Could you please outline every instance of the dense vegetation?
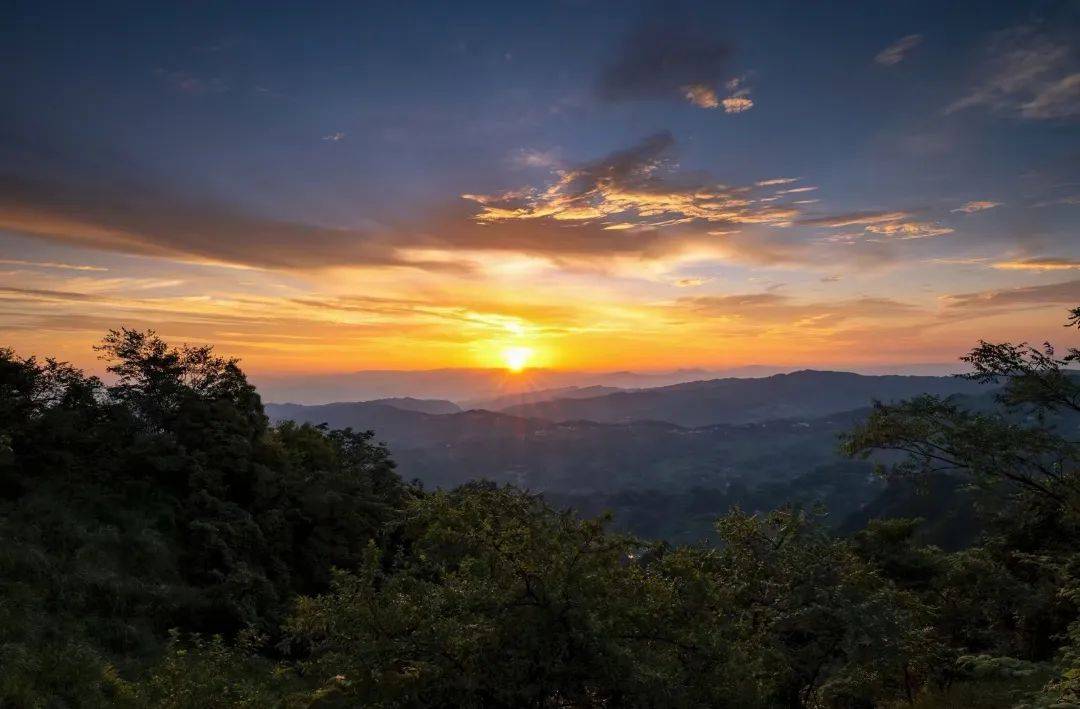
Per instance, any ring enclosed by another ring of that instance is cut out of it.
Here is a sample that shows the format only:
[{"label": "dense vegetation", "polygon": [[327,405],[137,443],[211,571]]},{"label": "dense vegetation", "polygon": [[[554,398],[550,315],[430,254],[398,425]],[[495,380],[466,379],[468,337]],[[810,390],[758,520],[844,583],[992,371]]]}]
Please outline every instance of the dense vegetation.
[{"label": "dense vegetation", "polygon": [[759,515],[735,509],[715,521],[716,544],[675,546],[615,532],[606,517],[586,519],[518,489],[480,482],[431,493],[401,480],[386,450],[366,434],[291,423],[269,426],[257,394],[236,364],[202,348],[172,348],[151,333],[118,330],[100,346],[116,382],[109,386],[64,364],[0,355],[0,706],[326,707],[339,706],[628,706],[669,707],[1080,706],[1080,452],[1071,415],[1080,414],[1080,383],[1066,371],[1080,353],[983,342],[968,357],[973,379],[1002,383],[1000,412],[972,411],[935,396],[877,407],[847,435],[843,447],[856,459],[887,450],[883,472],[899,490],[971,488],[953,501],[970,506],[983,531],[974,543],[949,551],[927,543],[927,520],[882,517],[841,537],[824,523],[821,509],[790,506]]}]

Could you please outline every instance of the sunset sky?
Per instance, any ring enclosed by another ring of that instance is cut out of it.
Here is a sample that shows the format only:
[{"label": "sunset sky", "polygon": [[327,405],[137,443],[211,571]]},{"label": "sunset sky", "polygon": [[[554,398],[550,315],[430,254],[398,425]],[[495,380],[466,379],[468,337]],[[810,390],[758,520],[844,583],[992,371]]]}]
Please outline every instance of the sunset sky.
[{"label": "sunset sky", "polygon": [[100,372],[91,346],[110,326],[153,327],[170,340],[212,343],[256,374],[495,366],[529,355],[528,366],[589,370],[730,367],[753,363],[823,367],[952,361],[979,338],[1070,342],[1063,315],[1080,301],[1080,4],[1074,2],[725,2],[642,4],[616,1],[261,3],[16,3],[0,27],[5,105],[0,122],[0,342],[24,354],[52,354]]}]

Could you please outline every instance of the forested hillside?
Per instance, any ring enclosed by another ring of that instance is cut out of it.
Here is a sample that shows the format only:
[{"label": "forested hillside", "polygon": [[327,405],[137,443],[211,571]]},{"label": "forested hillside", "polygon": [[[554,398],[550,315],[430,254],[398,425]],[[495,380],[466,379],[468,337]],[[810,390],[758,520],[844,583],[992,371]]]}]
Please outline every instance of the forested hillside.
[{"label": "forested hillside", "polygon": [[867,415],[869,408],[808,421],[772,421],[759,424],[719,425],[692,429],[661,422],[598,423],[587,421],[556,423],[486,411],[472,411],[446,415],[429,415],[368,402],[325,406],[266,406],[272,419],[376,430],[377,440],[388,443],[402,470],[428,487],[450,488],[481,478],[544,494],[545,499],[595,515],[608,508],[616,513],[615,528],[658,540],[694,542],[714,536],[713,519],[737,504],[744,509],[765,511],[788,502],[826,502],[830,508],[829,524],[840,524],[875,498],[886,487],[869,462],[847,459],[838,451],[838,437]]},{"label": "forested hillside", "polygon": [[972,410],[935,394],[877,406],[852,424],[842,443],[856,477],[866,477],[861,458],[886,450],[884,476],[898,503],[877,509],[911,511],[916,490],[966,492],[950,497],[983,533],[950,551],[926,543],[925,527],[941,519],[874,518],[838,531],[823,508],[787,504],[767,513],[728,509],[714,521],[714,544],[674,545],[614,531],[609,518],[561,511],[559,500],[484,481],[433,491],[411,484],[371,434],[286,422],[273,425],[236,361],[216,357],[208,347],[171,347],[151,333],[121,329],[108,333],[100,348],[116,381],[109,386],[61,362],[0,356],[0,706],[309,707],[360,706],[399,707],[704,707],[1080,706],[1080,449],[1071,413],[1080,413],[1080,384],[1064,368],[1080,361],[1080,352],[981,343],[967,359],[973,383],[1002,385],[999,410]]}]

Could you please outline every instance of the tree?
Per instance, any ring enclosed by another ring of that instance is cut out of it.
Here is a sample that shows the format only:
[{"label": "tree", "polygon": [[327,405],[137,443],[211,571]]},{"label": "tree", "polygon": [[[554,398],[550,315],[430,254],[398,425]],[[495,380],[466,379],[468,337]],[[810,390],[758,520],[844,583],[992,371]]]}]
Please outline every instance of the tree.
[{"label": "tree", "polygon": [[151,332],[110,331],[100,349],[117,381],[110,387],[64,363],[19,358],[11,350],[0,350],[0,579],[0,704],[31,705],[53,701],[87,705],[116,703],[122,685],[116,672],[129,676],[163,650],[170,627],[230,637],[252,626],[277,641],[294,595],[327,590],[332,566],[356,566],[370,540],[382,540],[383,528],[396,518],[410,492],[397,475],[385,448],[372,444],[372,434],[293,425],[269,426],[258,396],[234,360],[217,357],[209,347],[171,347]]},{"label": "tree", "polygon": [[[1061,434],[1061,423],[1080,413],[1080,376],[1066,367],[1080,361],[1080,350],[1071,347],[1063,358],[1056,358],[1053,346],[1047,343],[1040,349],[1026,344],[993,344],[983,341],[962,359],[974,368],[967,378],[985,383],[1004,383],[996,397],[1013,415],[973,412],[957,402],[926,395],[894,406],[876,404],[868,420],[845,437],[844,448],[849,455],[865,457],[878,450],[907,453],[906,459],[887,470],[894,477],[917,477],[944,470],[966,476],[974,485],[1004,487],[1006,491],[1043,497],[1073,516],[1080,514],[1080,443]],[[1080,327],[1080,307],[1071,311],[1067,326]]]},{"label": "tree", "polygon": [[[891,406],[877,404],[867,421],[845,438],[846,451],[865,458],[878,451],[899,451],[908,457],[881,469],[887,476],[916,480],[943,473],[961,477],[970,485],[994,494],[983,499],[990,524],[983,544],[914,568],[920,576],[929,574],[926,597],[933,608],[938,635],[952,648],[990,658],[1004,655],[1035,661],[1051,660],[1057,652],[1059,673],[1037,702],[1069,701],[1076,696],[1077,655],[1075,648],[1080,577],[1080,444],[1074,436],[1080,412],[1080,378],[1073,366],[1080,362],[1080,350],[1071,347],[1060,357],[1053,346],[982,342],[962,359],[972,367],[968,379],[1001,386],[995,396],[1001,411],[973,411],[962,402],[923,397]],[[911,561],[936,556],[931,549],[913,555],[912,550],[870,555],[887,573],[903,579],[912,573]],[[1071,310],[1065,327],[1080,328],[1080,307]]]}]

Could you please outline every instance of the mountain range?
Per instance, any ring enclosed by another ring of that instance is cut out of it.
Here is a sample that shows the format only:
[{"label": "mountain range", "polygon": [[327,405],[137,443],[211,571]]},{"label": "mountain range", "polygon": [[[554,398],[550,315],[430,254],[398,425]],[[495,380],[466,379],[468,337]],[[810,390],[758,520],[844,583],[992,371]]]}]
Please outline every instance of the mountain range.
[{"label": "mountain range", "polygon": [[804,370],[759,378],[728,378],[679,384],[636,391],[618,392],[587,398],[560,398],[512,406],[501,410],[505,413],[554,421],[589,420],[599,422],[622,422],[638,420],[664,421],[686,426],[702,426],[721,423],[745,423],[778,419],[815,417],[868,405],[873,400],[890,402],[923,393],[940,395],[975,394],[986,388],[968,380],[950,377],[904,376],[867,376],[846,372]]},{"label": "mountain range", "polygon": [[[271,417],[371,430],[406,444],[413,438],[423,440],[428,431],[452,425],[448,421],[413,421],[417,417],[403,416],[402,411],[435,415],[472,413],[469,422],[516,430],[528,427],[527,420],[552,422],[589,421],[598,423],[663,422],[685,427],[749,423],[782,419],[814,418],[867,406],[875,400],[889,402],[925,393],[945,396],[959,394],[972,395],[987,391],[985,386],[960,378],[898,375],[869,376],[845,372],[806,370],[757,378],[725,378],[630,390],[602,385],[557,388],[468,401],[461,406],[447,399],[386,398],[360,402],[343,402],[319,405],[267,404],[267,411]],[[499,412],[505,417],[484,416],[482,412]]]},{"label": "mountain range", "polygon": [[[641,389],[723,378],[760,378],[792,371],[797,367],[777,365],[751,365],[714,370],[697,368],[639,372],[629,371],[597,372],[543,369],[528,369],[517,374],[504,369],[449,368],[432,370],[377,370],[309,375],[253,375],[249,378],[257,387],[265,400],[315,404],[331,401],[365,401],[401,397],[446,399],[468,408],[492,408],[486,403],[502,397],[527,396],[541,391],[601,386],[622,389]],[[942,376],[957,371],[956,364],[930,364],[903,366],[852,367],[851,371],[869,375],[883,375],[904,372]],[[508,402],[514,404],[529,402],[524,400]]]},{"label": "mountain range", "polygon": [[452,487],[474,479],[487,479],[540,492],[560,504],[591,513],[614,508],[617,523],[641,535],[690,540],[709,537],[712,519],[734,505],[762,510],[788,502],[826,502],[838,525],[870,505],[885,487],[874,474],[872,462],[847,460],[838,453],[839,437],[864,417],[873,400],[893,401],[925,393],[960,396],[972,406],[984,406],[992,389],[957,377],[869,376],[850,373],[806,370],[757,378],[726,378],[631,390],[603,386],[559,388],[486,400],[490,409],[467,409],[445,399],[394,398],[318,405],[267,404],[270,418],[373,431],[377,440],[388,444],[403,476],[429,486]]}]

